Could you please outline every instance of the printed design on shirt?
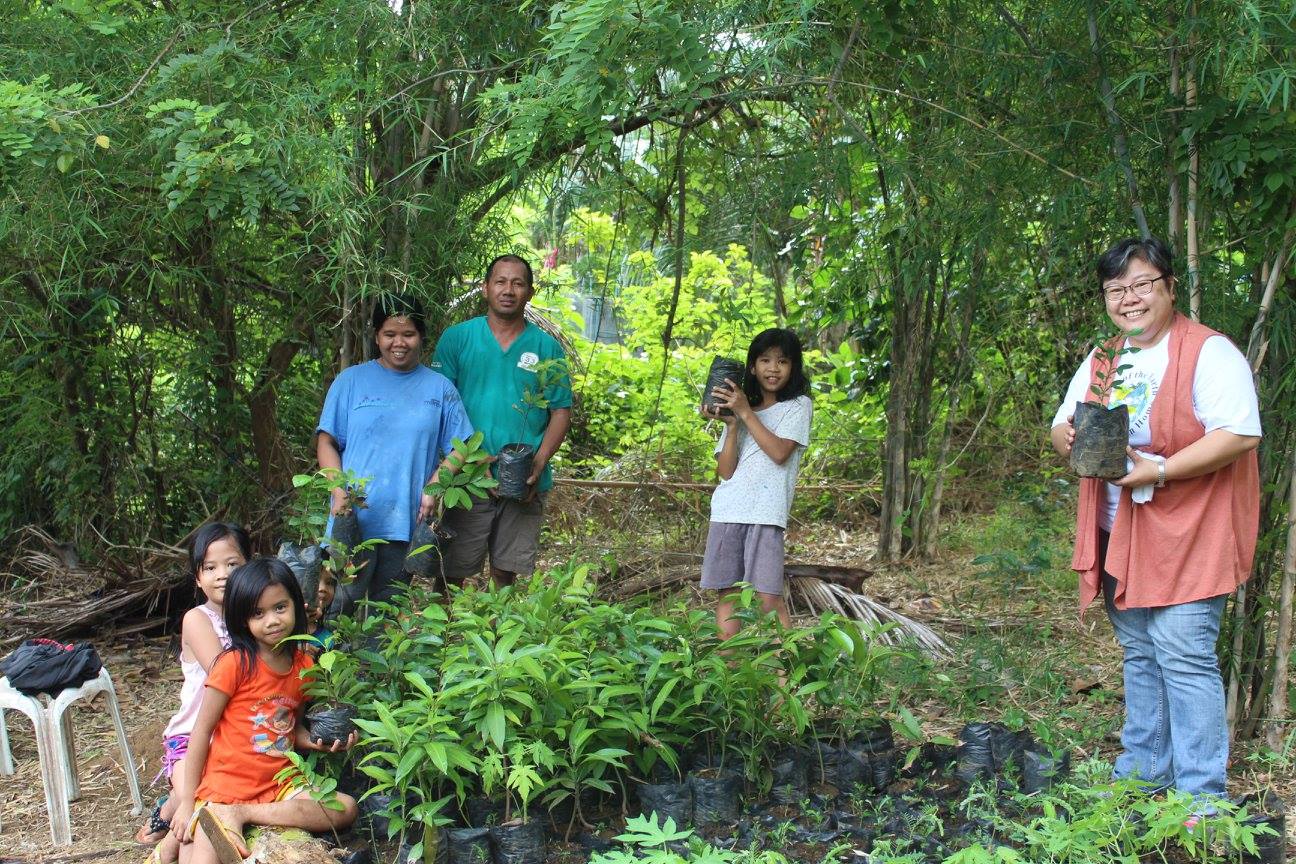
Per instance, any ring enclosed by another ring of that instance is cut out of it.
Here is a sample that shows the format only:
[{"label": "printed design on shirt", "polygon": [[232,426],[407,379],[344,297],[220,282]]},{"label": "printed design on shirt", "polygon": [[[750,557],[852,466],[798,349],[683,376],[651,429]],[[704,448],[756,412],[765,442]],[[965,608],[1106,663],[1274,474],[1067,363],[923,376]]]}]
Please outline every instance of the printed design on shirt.
[{"label": "printed design on shirt", "polygon": [[251,739],[253,751],[259,754],[282,754],[293,748],[293,733],[296,722],[297,701],[282,695],[273,695],[260,700],[251,708],[250,721],[253,732]]},{"label": "printed design on shirt", "polygon": [[362,396],[354,407],[357,409],[382,408],[392,407],[394,404],[390,399],[380,396]]},{"label": "printed design on shirt", "polygon": [[1130,432],[1143,428],[1149,420],[1151,405],[1158,391],[1160,382],[1153,376],[1137,370],[1129,370],[1129,377],[1114,386],[1110,403],[1113,407],[1118,404],[1124,404],[1130,412]]},{"label": "printed design on shirt", "polygon": [[522,353],[516,367],[526,370],[534,370],[538,364],[540,359],[538,355],[534,352],[527,351]]}]

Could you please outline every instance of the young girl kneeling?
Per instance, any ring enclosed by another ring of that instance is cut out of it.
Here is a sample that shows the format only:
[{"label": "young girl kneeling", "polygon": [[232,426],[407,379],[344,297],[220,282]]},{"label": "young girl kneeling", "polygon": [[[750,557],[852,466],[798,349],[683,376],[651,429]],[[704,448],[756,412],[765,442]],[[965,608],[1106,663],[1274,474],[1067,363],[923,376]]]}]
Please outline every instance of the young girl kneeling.
[{"label": "young girl kneeling", "polygon": [[[788,329],[770,328],[758,334],[748,350],[744,382],[729,381],[712,391],[717,410],[702,409],[704,416],[721,419],[726,426],[715,449],[720,484],[713,493],[709,531],[702,567],[701,588],[721,591],[716,607],[717,626],[723,639],[735,635],[739,627],[728,592],[738,582],[748,583],[757,591],[763,610],[776,612],[784,627],[791,625],[783,595],[784,535],[801,457],[809,441],[812,408],[799,339]],[[729,408],[732,416],[721,415],[718,408]]]},{"label": "young girl kneeling", "polygon": [[225,619],[232,647],[217,657],[208,674],[204,696],[192,731],[183,783],[177,786],[178,807],[172,825],[181,843],[181,864],[235,864],[248,854],[241,832],[249,824],[299,828],[314,832],[346,829],[357,817],[355,800],[338,793],[339,810],[327,809],[302,784],[277,784],[275,777],[287,764],[287,750],[340,750],[349,747],[355,738],[326,749],[312,741],[300,721],[305,699],[301,672],[315,663],[300,641],[283,642],[285,638],[306,633],[307,620],[302,593],[289,567],[275,558],[257,558],[233,572],[225,587]]}]

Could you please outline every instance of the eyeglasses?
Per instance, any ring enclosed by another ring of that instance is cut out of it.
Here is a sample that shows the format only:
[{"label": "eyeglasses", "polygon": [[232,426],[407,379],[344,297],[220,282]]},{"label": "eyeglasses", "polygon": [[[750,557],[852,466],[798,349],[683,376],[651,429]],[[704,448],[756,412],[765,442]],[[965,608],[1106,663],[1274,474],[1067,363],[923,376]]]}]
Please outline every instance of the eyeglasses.
[{"label": "eyeglasses", "polygon": [[1132,291],[1136,296],[1143,297],[1150,295],[1156,282],[1168,277],[1163,275],[1152,279],[1145,279],[1137,281],[1127,286],[1116,284],[1108,285],[1103,288],[1103,293],[1107,302],[1112,303],[1121,302],[1128,291]]}]

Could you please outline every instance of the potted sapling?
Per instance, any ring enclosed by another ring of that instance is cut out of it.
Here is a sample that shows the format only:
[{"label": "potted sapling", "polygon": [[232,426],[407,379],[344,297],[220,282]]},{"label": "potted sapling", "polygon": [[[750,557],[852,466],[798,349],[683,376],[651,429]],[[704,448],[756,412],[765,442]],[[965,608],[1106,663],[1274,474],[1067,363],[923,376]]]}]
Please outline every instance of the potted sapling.
[{"label": "potted sapling", "polygon": [[276,556],[289,566],[298,582],[308,608],[313,609],[317,603],[319,576],[325,553],[318,540],[324,533],[328,522],[330,497],[337,480],[322,470],[309,474],[298,474],[293,477],[294,499],[284,520],[289,537],[280,543]]},{"label": "potted sapling", "polygon": [[741,390],[746,370],[742,363],[723,356],[716,356],[710,366],[702,394],[702,406],[710,412],[717,412],[724,416],[732,416],[732,411],[727,408],[720,408],[713,394],[715,389],[723,385],[728,381],[732,381],[737,388]]},{"label": "potted sapling", "polygon": [[[444,508],[472,509],[474,499],[483,500],[488,497],[488,490],[497,486],[497,481],[490,476],[490,457],[483,447],[484,434],[478,430],[466,440],[453,439],[451,453],[447,456],[445,465],[451,470],[439,470],[432,481],[425,486],[424,492],[437,498]],[[430,577],[438,569],[441,547],[454,536],[442,524],[439,517],[431,521],[417,525],[411,537],[404,565],[405,572],[414,576]]]},{"label": "potted sapling", "polygon": [[[351,652],[331,648],[321,654],[315,665],[302,673],[306,682],[305,691],[312,701],[305,714],[305,726],[311,738],[326,746],[345,741],[356,729],[355,720],[358,714],[355,704],[357,697],[365,692],[365,685],[360,676],[360,662]],[[289,637],[295,639],[308,637]]]},{"label": "potted sapling", "polygon": [[1131,368],[1130,364],[1119,364],[1123,354],[1138,352],[1138,347],[1124,347],[1124,335],[1098,342],[1092,361],[1097,367],[1094,377],[1096,383],[1090,386],[1090,399],[1075,403],[1073,421],[1075,435],[1069,458],[1070,467],[1078,476],[1108,480],[1118,479],[1127,473],[1127,449],[1129,441],[1129,410],[1124,403],[1110,404],[1112,396],[1122,384],[1121,374]]},{"label": "potted sapling", "polygon": [[[519,501],[526,500],[532,492],[527,482],[533,471],[537,447],[525,442],[512,442],[502,445],[496,455],[495,475],[499,482],[498,493],[500,497]],[[521,398],[521,404],[513,404],[513,408],[522,413],[525,421],[529,424],[534,412],[547,412],[551,404],[551,391],[568,377],[569,372],[565,358],[554,358],[538,362],[531,368],[535,375],[535,382],[525,388]]]}]

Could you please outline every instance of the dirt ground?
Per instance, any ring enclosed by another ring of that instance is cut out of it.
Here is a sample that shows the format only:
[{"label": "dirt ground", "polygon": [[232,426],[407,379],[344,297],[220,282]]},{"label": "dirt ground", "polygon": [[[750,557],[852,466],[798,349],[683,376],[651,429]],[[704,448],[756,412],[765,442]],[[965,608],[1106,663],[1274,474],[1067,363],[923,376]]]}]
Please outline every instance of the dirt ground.
[{"label": "dirt ground", "polygon": [[[1049,622],[1055,639],[1063,640],[1078,657],[1092,658],[1081,677],[1063,694],[1044,698],[1074,704],[1083,722],[1109,718],[1120,711],[1119,699],[1087,701],[1084,693],[1098,680],[1119,697],[1119,661],[1106,619],[1099,613],[1078,621],[1069,591],[1055,596],[1028,591],[1007,591],[988,618],[985,604],[969,601],[980,589],[967,551],[949,552],[942,560],[918,566],[880,568],[871,562],[872,534],[819,524],[803,525],[789,532],[789,559],[865,567],[871,571],[863,586],[866,594],[917,620],[925,621],[950,640],[972,630],[999,632],[1025,620]],[[52,848],[32,732],[21,715],[6,713],[17,776],[0,778],[0,864],[24,864],[89,861],[105,864],[141,864],[148,850],[134,843],[133,836],[143,817],[131,814],[131,801],[106,708],[100,703],[71,709],[83,795],[71,804],[72,846]],[[114,680],[144,793],[146,812],[165,786],[149,786],[160,765],[162,729],[175,707],[181,679],[171,637],[107,639],[94,640]],[[1296,799],[1294,778],[1240,770],[1241,752],[1236,753],[1231,792],[1245,791],[1271,783],[1290,805]],[[913,707],[928,735],[955,733],[963,721],[943,705],[931,700]],[[1005,703],[985,706],[988,718],[1012,707],[1029,717],[1050,714],[1060,706],[1029,703],[1039,695],[1008,690]],[[1110,735],[1097,747],[1105,758],[1113,758],[1118,743]],[[1289,810],[1288,825],[1296,824],[1296,812]]]}]

